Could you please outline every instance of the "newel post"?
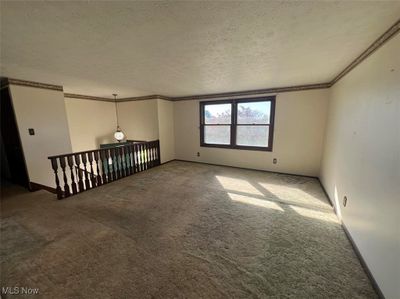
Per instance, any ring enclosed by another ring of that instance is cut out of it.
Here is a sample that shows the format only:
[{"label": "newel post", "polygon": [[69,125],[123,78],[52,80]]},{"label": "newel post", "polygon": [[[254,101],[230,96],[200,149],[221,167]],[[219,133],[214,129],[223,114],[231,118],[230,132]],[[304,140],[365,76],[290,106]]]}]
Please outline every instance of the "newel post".
[{"label": "newel post", "polygon": [[157,161],[157,165],[161,165],[161,161],[160,150],[160,142],[159,140],[155,141],[157,142],[157,159],[158,157]]}]

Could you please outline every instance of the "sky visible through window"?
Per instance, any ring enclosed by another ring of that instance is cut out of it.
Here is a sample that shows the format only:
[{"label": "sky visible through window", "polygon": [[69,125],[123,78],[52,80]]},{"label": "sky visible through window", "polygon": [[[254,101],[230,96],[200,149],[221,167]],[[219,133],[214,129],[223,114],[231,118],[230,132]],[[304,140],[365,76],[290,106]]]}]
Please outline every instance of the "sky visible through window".
[{"label": "sky visible through window", "polygon": [[[229,103],[204,104],[204,132],[203,139],[206,144],[227,145],[239,146],[262,147],[266,148],[269,144],[269,137],[271,106],[271,101],[267,100],[263,101],[241,101]],[[234,120],[232,120],[232,110],[234,106],[237,114]],[[233,135],[230,134],[233,129]]]},{"label": "sky visible through window", "polygon": [[[270,118],[270,104],[269,100],[264,102],[248,102],[238,103],[238,124],[269,124]],[[205,124],[226,124],[231,122],[231,104],[213,104],[205,106]]]}]

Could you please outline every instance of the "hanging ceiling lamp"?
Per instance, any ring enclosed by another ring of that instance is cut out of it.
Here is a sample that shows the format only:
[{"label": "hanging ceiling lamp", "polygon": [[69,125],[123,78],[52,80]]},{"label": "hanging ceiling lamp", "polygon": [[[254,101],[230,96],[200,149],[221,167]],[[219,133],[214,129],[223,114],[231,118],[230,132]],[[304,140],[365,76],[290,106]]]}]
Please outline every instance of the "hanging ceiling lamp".
[{"label": "hanging ceiling lamp", "polygon": [[121,142],[124,138],[125,136],[121,129],[120,130],[118,118],[117,101],[117,94],[113,94],[114,98],[115,107],[116,115],[117,124],[117,128],[114,134],[114,138],[119,142]]}]

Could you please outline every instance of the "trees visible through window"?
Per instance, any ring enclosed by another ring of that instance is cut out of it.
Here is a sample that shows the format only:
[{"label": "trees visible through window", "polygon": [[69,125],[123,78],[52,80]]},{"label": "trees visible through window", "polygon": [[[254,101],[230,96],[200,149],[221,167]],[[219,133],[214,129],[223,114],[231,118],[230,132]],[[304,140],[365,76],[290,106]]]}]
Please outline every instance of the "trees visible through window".
[{"label": "trees visible through window", "polygon": [[219,147],[230,148],[259,150],[272,151],[273,128],[275,101],[275,97],[265,97],[267,98],[245,99],[224,101],[200,102],[200,109],[201,146]]}]

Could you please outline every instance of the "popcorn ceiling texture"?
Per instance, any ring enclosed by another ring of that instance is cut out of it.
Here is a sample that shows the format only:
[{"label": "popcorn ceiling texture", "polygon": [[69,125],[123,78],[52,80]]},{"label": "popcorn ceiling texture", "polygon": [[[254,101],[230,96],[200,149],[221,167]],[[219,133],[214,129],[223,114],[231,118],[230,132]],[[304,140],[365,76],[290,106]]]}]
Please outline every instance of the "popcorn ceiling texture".
[{"label": "popcorn ceiling texture", "polygon": [[95,1],[34,2],[30,1],[1,1],[1,75],[15,78],[64,86],[64,92],[104,97],[108,97],[117,90],[120,98],[157,94],[168,96],[180,96],[249,90],[329,82],[397,20],[400,14],[400,1],[244,1],[230,2],[116,1],[101,2]]},{"label": "popcorn ceiling texture", "polygon": [[54,195],[43,191],[28,194],[17,189],[3,189],[1,228],[1,286],[27,286],[40,289],[40,297],[45,298],[347,298],[378,298],[374,291],[321,188],[318,179],[175,161],[58,202]]}]

